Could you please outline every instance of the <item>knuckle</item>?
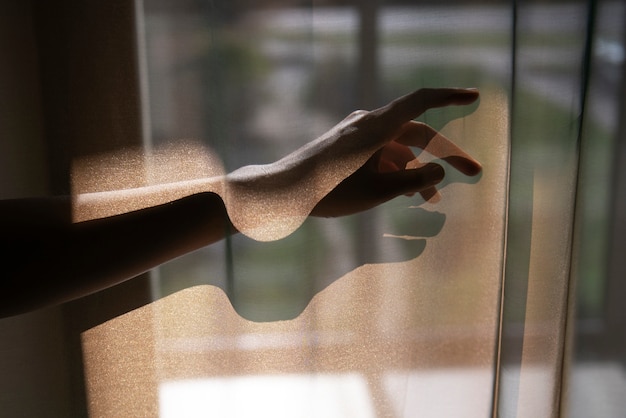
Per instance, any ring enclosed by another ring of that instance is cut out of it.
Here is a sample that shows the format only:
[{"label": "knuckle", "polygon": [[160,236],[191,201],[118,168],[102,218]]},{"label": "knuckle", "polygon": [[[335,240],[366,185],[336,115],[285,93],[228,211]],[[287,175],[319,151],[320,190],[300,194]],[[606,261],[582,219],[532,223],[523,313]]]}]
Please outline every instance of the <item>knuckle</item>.
[{"label": "knuckle", "polygon": [[345,118],[342,124],[342,131],[354,131],[355,129],[359,131],[369,128],[369,126],[374,119],[376,119],[376,115],[374,112],[362,110],[357,110],[352,112],[349,116]]},{"label": "knuckle", "polygon": [[361,119],[368,115],[371,112],[364,110],[355,110],[347,117],[352,120],[356,120]]}]

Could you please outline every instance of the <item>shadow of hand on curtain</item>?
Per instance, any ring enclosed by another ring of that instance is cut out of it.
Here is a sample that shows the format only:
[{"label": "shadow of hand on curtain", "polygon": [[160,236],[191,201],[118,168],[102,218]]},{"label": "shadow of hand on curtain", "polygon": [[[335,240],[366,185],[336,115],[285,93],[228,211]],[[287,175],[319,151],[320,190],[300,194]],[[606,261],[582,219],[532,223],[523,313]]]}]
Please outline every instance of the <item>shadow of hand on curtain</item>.
[{"label": "shadow of hand on curtain", "polygon": [[[324,220],[308,223],[289,237],[273,242],[255,242],[240,236],[233,243],[234,267],[231,289],[224,283],[210,283],[221,288],[239,316],[253,322],[269,322],[279,320],[292,320],[301,315],[317,298],[317,305],[324,297],[319,296],[339,281],[341,289],[352,286],[369,289],[375,294],[373,283],[389,280],[390,286],[401,276],[408,276],[405,270],[408,265],[422,265],[418,260],[427,247],[430,239],[438,236],[443,229],[447,218],[447,213],[436,210],[440,205],[432,204],[423,207],[423,200],[418,197],[412,197],[388,206],[381,212],[364,213],[363,217],[349,219],[345,222],[323,225]],[[478,181],[480,174],[473,176],[459,174],[438,184],[439,191],[450,184],[472,184]],[[358,240],[372,243],[373,251],[360,252]],[[181,286],[165,284],[172,291],[184,290]],[[418,269],[412,275],[418,282],[422,275]],[[446,169],[446,174],[452,171],[447,163],[439,161]],[[386,220],[381,223],[378,214],[384,214]],[[353,227],[360,228],[356,235]],[[250,260],[257,260],[256,264],[250,264]]]}]

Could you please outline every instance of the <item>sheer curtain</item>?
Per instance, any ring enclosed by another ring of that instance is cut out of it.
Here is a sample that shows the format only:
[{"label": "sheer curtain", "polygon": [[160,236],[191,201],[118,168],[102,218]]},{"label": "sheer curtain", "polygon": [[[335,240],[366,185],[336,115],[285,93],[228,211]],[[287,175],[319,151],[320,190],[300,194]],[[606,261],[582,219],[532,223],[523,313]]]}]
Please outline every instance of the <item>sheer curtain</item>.
[{"label": "sheer curtain", "polygon": [[[477,107],[430,110],[421,119],[447,135],[484,164],[480,179],[465,177],[448,165],[440,203],[428,203],[417,197],[399,198],[367,213],[340,219],[311,219],[284,240],[264,244],[239,235],[163,265],[148,276],[64,307],[56,313],[64,339],[58,349],[68,358],[58,415],[121,416],[423,417],[456,416],[619,417],[624,408],[625,370],[622,241],[624,222],[624,27],[626,8],[621,1],[564,1],[412,2],[372,0],[357,2],[143,0],[109,5],[63,3],[22,8],[20,15],[33,26],[20,29],[38,62],[42,106],[41,155],[50,164],[51,194],[119,187],[126,147],[141,146],[139,184],[151,184],[206,175],[216,154],[227,172],[246,164],[270,162],[315,138],[356,108],[371,109],[419,87],[455,86],[480,88],[481,98]],[[19,412],[20,400],[46,396],[43,389],[25,389],[5,402]],[[41,329],[19,318],[0,322],[6,332],[28,326],[36,336]],[[105,163],[95,171],[80,171],[86,158]],[[60,21],[65,29],[55,34],[52,23]],[[6,183],[3,197],[17,197]],[[180,165],[180,150],[193,150]],[[45,193],[25,184],[28,193]]]}]

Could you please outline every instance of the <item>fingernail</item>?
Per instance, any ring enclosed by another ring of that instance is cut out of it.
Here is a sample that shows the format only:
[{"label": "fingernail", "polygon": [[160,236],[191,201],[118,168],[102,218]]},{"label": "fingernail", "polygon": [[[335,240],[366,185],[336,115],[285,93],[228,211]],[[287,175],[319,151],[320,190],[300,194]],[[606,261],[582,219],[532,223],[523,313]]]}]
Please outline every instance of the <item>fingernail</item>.
[{"label": "fingernail", "polygon": [[468,88],[464,89],[458,89],[453,92],[450,97],[453,101],[457,101],[459,105],[460,104],[468,104],[474,102],[480,95],[478,89],[472,88]]},{"label": "fingernail", "polygon": [[462,88],[464,89],[459,89],[457,93],[459,95],[477,95],[479,94],[479,90],[476,88]]}]

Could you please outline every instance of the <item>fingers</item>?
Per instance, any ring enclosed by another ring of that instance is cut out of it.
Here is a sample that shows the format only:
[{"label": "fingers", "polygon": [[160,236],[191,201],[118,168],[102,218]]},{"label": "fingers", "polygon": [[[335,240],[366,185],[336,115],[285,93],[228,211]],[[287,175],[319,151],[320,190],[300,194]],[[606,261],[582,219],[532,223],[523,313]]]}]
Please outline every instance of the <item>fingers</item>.
[{"label": "fingers", "polygon": [[442,89],[421,89],[392,101],[387,105],[372,111],[355,111],[339,123],[325,135],[295,153],[290,154],[291,158],[297,158],[303,153],[310,154],[320,147],[325,146],[336,148],[331,154],[341,151],[353,153],[360,151],[374,152],[397,138],[402,132],[403,126],[430,108],[441,107],[451,105],[463,105],[473,103],[479,96],[478,90],[472,89],[440,88]]},{"label": "fingers", "polygon": [[411,149],[407,146],[394,141],[392,141],[379,150],[376,163],[377,165],[376,170],[381,173],[386,172],[391,172],[404,169],[408,163],[416,158]]},{"label": "fingers", "polygon": [[382,118],[382,122],[391,126],[399,126],[419,116],[427,110],[431,108],[443,107],[450,105],[466,105],[474,102],[479,96],[478,90],[474,89],[465,89],[449,88],[429,89],[421,89],[394,100],[388,104],[372,112]]},{"label": "fingers", "polygon": [[435,192],[427,192],[427,196],[435,195],[437,193],[434,186],[442,181],[445,175],[443,167],[434,163],[429,163],[420,168],[403,170],[385,173],[380,173],[378,179],[383,194],[382,198],[385,200],[391,199],[397,196],[423,192],[431,189]]},{"label": "fingers", "polygon": [[[440,201],[442,197],[440,193],[435,186],[431,186],[424,189],[419,192],[423,199],[428,202],[432,203],[436,203]],[[428,164],[423,163],[416,159],[414,159],[406,164],[406,169],[410,170],[421,169]]]},{"label": "fingers", "polygon": [[408,146],[416,146],[428,152],[434,156],[442,159],[464,174],[471,176],[479,174],[482,169],[481,164],[470,155],[444,136],[426,124],[411,121],[405,124],[403,131],[395,141],[399,143]]}]

